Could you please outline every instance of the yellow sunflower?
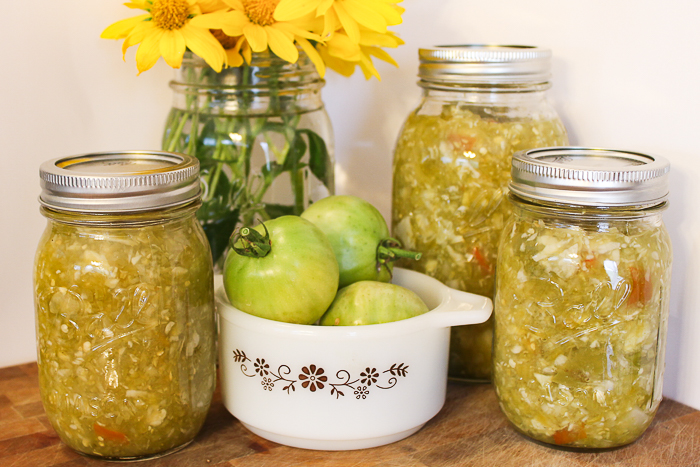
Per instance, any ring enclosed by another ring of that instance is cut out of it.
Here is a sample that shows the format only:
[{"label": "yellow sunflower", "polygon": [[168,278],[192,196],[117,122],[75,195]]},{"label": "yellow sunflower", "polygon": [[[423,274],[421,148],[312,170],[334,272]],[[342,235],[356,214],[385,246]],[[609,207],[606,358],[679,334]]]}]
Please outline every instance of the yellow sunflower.
[{"label": "yellow sunflower", "polygon": [[196,26],[215,30],[220,29],[227,35],[233,37],[242,36],[246,42],[240,46],[244,51],[247,43],[253,52],[263,52],[269,48],[275,55],[291,63],[295,63],[298,58],[298,51],[295,42],[306,52],[317,67],[322,63],[320,57],[308,40],[319,41],[321,37],[306,30],[291,22],[274,20],[273,14],[279,0],[223,0],[231,10],[223,12],[217,12],[192,18],[191,23]]},{"label": "yellow sunflower", "polygon": [[189,48],[192,52],[201,57],[215,70],[220,71],[227,57],[222,46],[207,28],[199,27],[192,24],[192,19],[202,14],[196,0],[134,0],[125,4],[130,8],[146,10],[148,13],[114,23],[102,32],[101,37],[108,39],[125,39],[122,48],[124,54],[129,47],[140,44],[136,54],[137,67],[140,73],[151,68],[161,56],[172,67],[179,68],[185,51]]},{"label": "yellow sunflower", "polygon": [[324,23],[322,36],[325,37],[342,27],[350,40],[357,44],[360,40],[361,27],[380,33],[386,33],[388,26],[398,25],[402,23],[401,15],[405,9],[396,5],[403,0],[281,0],[274,14],[274,18],[279,21],[291,21],[309,14],[314,14],[318,17],[323,17]]},{"label": "yellow sunflower", "polygon": [[342,75],[348,77],[354,73],[356,65],[360,67],[366,79],[370,79],[373,75],[379,80],[382,80],[372,61],[372,56],[398,67],[398,65],[389,54],[379,47],[395,48],[405,43],[390,31],[382,34],[361,27],[359,43],[354,43],[344,30],[336,31],[327,42],[317,45],[318,51],[327,66]]}]

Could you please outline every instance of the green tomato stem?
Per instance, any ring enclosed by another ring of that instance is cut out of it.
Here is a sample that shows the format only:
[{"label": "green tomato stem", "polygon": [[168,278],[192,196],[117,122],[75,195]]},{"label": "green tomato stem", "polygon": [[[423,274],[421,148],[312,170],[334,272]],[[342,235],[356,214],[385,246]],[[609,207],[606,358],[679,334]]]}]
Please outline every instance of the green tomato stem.
[{"label": "green tomato stem", "polygon": [[378,265],[389,263],[395,261],[400,258],[407,258],[415,260],[419,260],[422,255],[420,252],[415,252],[401,249],[401,243],[397,239],[391,238],[381,240],[377,248],[377,261]]},{"label": "green tomato stem", "polygon": [[[257,258],[261,258],[267,256],[271,250],[271,241],[266,226],[262,223],[265,232],[264,236],[255,230],[248,227],[243,227],[236,231],[231,237],[229,242],[232,249],[239,255]],[[243,246],[237,246],[240,242]]]}]

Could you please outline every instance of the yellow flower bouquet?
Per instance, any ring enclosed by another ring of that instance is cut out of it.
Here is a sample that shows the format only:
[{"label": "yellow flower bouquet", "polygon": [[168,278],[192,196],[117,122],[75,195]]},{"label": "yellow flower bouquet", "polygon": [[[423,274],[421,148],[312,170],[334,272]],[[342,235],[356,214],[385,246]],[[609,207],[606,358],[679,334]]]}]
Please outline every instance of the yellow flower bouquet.
[{"label": "yellow flower bouquet", "polygon": [[113,23],[100,36],[109,39],[123,39],[122,52],[137,44],[136,63],[139,74],[149,69],[162,57],[169,66],[180,70],[171,84],[176,99],[166,122],[162,146],[164,150],[188,153],[200,159],[203,195],[198,217],[208,237],[215,262],[222,257],[231,234],[238,223],[250,224],[256,216],[264,220],[286,214],[299,214],[310,202],[334,192],[333,169],[333,134],[320,94],[327,68],[349,77],[358,67],[367,79],[380,77],[372,61],[372,57],[397,65],[384,48],[396,48],[403,43],[388,27],[401,23],[402,8],[396,4],[402,0],[133,0],[125,6],[145,13]]}]

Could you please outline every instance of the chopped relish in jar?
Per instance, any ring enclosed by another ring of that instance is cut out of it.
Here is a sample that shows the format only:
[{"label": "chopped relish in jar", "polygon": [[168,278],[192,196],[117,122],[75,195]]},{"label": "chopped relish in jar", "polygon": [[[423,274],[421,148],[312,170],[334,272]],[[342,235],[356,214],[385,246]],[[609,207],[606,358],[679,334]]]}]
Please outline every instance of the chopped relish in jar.
[{"label": "chopped relish in jar", "polygon": [[561,219],[523,215],[514,219],[505,229],[498,260],[498,279],[495,308],[494,382],[502,410],[519,431],[535,439],[551,444],[588,448],[605,448],[628,444],[641,435],[651,422],[662,396],[661,391],[665,342],[666,312],[668,308],[671,258],[670,240],[659,216],[589,221],[569,224]]},{"label": "chopped relish in jar", "polygon": [[54,212],[37,251],[35,277],[39,374],[42,399],[50,422],[67,445],[85,454],[108,458],[140,457],[173,449],[189,442],[202,426],[210,404],[215,382],[215,332],[211,257],[204,234],[194,216],[134,226],[93,226],[59,221],[62,216]]},{"label": "chopped relish in jar", "polygon": [[[502,229],[511,211],[510,205],[503,200],[510,177],[511,155],[517,151],[531,148],[566,144],[568,140],[563,125],[555,115],[509,117],[487,109],[478,114],[473,106],[455,103],[443,103],[439,115],[423,115],[419,110],[410,115],[398,140],[394,158],[392,232],[408,249],[422,252],[421,261],[401,265],[430,275],[454,288],[491,297],[493,292],[497,248]],[[481,325],[452,328],[450,355],[450,376],[471,379],[488,379],[491,371],[492,320]]]}]

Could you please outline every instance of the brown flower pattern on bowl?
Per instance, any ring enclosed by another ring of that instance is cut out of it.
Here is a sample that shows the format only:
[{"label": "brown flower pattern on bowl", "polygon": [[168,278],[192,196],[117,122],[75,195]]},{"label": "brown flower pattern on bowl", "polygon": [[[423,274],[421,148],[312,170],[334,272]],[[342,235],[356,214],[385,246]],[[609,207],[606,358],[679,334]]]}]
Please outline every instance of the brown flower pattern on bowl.
[{"label": "brown flower pattern on bowl", "polygon": [[[278,366],[275,372],[264,358],[255,358],[255,362],[250,359],[243,350],[237,349],[233,351],[233,358],[235,362],[240,363],[240,369],[243,375],[250,378],[261,377],[261,385],[264,391],[272,391],[276,387],[281,387],[288,395],[295,391],[298,386],[313,393],[320,393],[329,386],[331,395],[338,399],[345,396],[345,392],[352,391],[349,393],[359,400],[366,400],[372,387],[378,389],[387,390],[396,386],[398,379],[407,377],[409,366],[403,363],[394,363],[387,369],[381,372],[375,367],[368,366],[355,377],[348,371],[344,369],[338,370],[335,374],[335,382],[326,375],[325,369],[313,364],[303,366],[299,372],[293,372],[290,366],[283,364]],[[248,369],[247,362],[253,363],[253,373]],[[297,374],[296,379],[291,375]],[[274,384],[281,382],[278,386]]]}]

